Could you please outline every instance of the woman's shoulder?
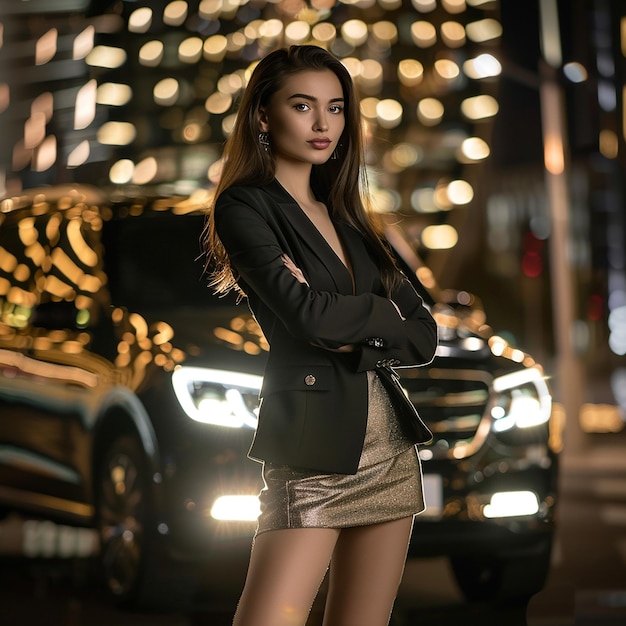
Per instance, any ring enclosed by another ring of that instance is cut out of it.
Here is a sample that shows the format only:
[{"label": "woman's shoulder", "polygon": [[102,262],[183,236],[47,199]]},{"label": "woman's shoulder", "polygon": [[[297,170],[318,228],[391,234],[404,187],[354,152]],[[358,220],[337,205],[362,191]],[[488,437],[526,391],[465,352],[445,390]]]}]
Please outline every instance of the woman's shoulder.
[{"label": "woman's shoulder", "polygon": [[272,191],[272,183],[267,184],[235,184],[228,187],[221,192],[215,203],[217,210],[220,206],[236,204],[248,204],[256,208],[260,208],[276,200],[275,194]]}]

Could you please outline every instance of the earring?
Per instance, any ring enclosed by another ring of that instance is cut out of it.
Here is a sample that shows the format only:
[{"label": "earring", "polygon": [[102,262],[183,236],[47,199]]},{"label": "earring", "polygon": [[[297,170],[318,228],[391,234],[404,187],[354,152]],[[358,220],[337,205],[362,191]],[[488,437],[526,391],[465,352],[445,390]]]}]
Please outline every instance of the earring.
[{"label": "earring", "polygon": [[265,152],[268,153],[270,148],[269,134],[265,132],[260,132],[258,137],[259,143]]},{"label": "earring", "polygon": [[339,158],[338,154],[338,150],[343,147],[341,143],[339,143],[331,155],[330,159],[332,160],[336,160]]}]

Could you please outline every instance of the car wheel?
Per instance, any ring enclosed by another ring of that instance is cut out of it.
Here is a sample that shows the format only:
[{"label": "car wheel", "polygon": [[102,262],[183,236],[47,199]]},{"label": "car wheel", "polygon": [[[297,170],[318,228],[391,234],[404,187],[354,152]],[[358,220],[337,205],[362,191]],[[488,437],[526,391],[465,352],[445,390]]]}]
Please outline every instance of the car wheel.
[{"label": "car wheel", "polygon": [[509,558],[501,558],[488,555],[482,556],[455,556],[450,559],[453,572],[458,585],[466,598],[470,601],[502,601],[527,599],[542,589],[550,569],[551,540],[546,540],[527,554]]},{"label": "car wheel", "polygon": [[107,448],[103,455],[97,472],[96,495],[97,527],[100,536],[101,558],[106,584],[120,604],[135,604],[139,598],[146,566],[147,545],[152,524],[153,508],[150,495],[150,484],[145,454],[138,440],[130,436],[123,436],[114,440]]}]

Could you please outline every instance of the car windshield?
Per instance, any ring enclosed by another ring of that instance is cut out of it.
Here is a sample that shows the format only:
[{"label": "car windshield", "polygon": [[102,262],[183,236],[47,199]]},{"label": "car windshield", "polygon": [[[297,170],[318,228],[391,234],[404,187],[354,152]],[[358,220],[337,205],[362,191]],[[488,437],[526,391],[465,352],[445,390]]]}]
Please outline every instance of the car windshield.
[{"label": "car windshield", "polygon": [[177,216],[170,213],[147,212],[139,216],[120,217],[105,222],[102,239],[104,246],[104,261],[113,304],[125,306],[132,310],[187,307],[228,306],[235,302],[235,297],[217,298],[207,284],[208,278],[203,271],[204,260],[201,255],[200,236],[204,221],[203,215],[191,215]]}]

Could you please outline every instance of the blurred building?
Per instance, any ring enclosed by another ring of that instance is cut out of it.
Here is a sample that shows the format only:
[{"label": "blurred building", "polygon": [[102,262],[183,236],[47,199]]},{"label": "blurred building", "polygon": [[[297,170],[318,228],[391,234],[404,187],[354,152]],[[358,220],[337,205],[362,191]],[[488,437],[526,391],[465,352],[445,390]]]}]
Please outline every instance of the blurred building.
[{"label": "blurred building", "polygon": [[[547,362],[569,342],[573,358],[607,382],[600,392],[607,402],[626,407],[617,390],[625,388],[626,318],[625,224],[624,219],[626,5],[618,0],[240,0],[115,1],[103,0],[3,0],[0,10],[0,197],[18,196],[23,189],[63,183],[88,183],[115,194],[192,196],[199,203],[206,202],[219,175],[221,147],[233,124],[239,97],[255,62],[269,50],[293,43],[318,43],[342,58],[357,83],[366,127],[370,184],[375,207],[390,221],[400,222],[411,246],[426,265],[420,278],[458,290],[449,295],[466,305],[476,293],[484,303],[491,326]],[[561,193],[567,210],[566,245],[554,247],[550,170],[555,154],[548,132],[547,110],[554,112],[552,123],[564,123],[561,178],[567,181]],[[571,303],[560,313],[552,295],[566,265],[571,282]],[[557,329],[564,314],[570,339],[559,339]],[[558,103],[545,104],[546,85],[554,88]]]}]

